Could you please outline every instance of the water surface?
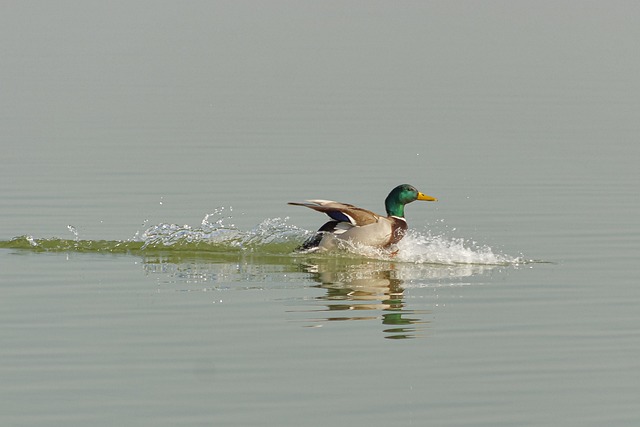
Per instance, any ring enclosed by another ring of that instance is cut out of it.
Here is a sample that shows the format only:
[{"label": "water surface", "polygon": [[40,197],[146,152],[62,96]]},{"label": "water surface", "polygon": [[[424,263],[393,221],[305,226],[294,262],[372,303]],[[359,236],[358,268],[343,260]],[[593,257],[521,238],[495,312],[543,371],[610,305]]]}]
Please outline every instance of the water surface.
[{"label": "water surface", "polygon": [[[142,1],[130,4],[80,2],[6,3],[0,16],[1,89],[0,114],[0,425],[87,426],[264,425],[266,419],[288,425],[589,426],[636,426],[640,420],[639,295],[635,265],[640,255],[638,145],[640,104],[637,5],[620,2],[568,4],[548,2],[290,3],[195,2],[176,5]],[[321,256],[295,254],[295,247],[325,221],[321,214],[285,205],[290,201],[319,198],[343,201],[380,212],[389,189],[407,182],[440,201],[406,207],[410,231],[395,255],[363,248]]]}]

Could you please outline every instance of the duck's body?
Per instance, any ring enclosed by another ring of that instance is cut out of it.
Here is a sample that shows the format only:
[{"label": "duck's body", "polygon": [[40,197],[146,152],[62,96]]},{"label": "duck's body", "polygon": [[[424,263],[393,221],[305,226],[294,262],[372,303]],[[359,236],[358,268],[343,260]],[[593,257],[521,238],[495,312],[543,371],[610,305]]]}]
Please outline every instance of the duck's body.
[{"label": "duck's body", "polygon": [[368,210],[348,204],[325,200],[309,200],[305,203],[290,202],[289,204],[308,207],[317,211],[326,213],[332,220],[326,223],[319,229],[317,234],[308,240],[302,245],[301,249],[306,251],[334,249],[341,241],[348,241],[355,244],[386,248],[400,241],[407,230],[407,223],[404,217],[404,205],[416,200],[436,201],[436,199],[419,192],[412,186],[404,184],[393,189],[384,202],[388,216],[382,216]]}]

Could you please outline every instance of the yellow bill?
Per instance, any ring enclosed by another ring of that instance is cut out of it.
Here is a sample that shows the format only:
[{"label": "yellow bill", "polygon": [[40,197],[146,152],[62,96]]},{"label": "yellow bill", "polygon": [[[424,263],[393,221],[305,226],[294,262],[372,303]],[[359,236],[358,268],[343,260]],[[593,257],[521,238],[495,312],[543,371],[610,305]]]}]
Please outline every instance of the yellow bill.
[{"label": "yellow bill", "polygon": [[437,201],[437,198],[424,194],[419,192],[418,195],[417,200],[432,201]]}]

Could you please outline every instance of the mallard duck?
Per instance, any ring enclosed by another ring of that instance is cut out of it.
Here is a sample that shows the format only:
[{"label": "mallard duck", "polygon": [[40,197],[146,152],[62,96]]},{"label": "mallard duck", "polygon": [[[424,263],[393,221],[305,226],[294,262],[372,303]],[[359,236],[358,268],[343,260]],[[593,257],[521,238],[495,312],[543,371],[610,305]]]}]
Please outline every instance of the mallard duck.
[{"label": "mallard duck", "polygon": [[386,248],[400,241],[403,237],[407,228],[407,223],[404,217],[404,206],[416,200],[433,201],[438,199],[419,192],[414,186],[403,184],[394,188],[385,199],[385,204],[387,216],[382,216],[368,210],[348,204],[326,200],[307,200],[307,203],[289,202],[289,205],[304,206],[327,214],[332,220],[320,227],[316,235],[305,241],[299,249],[304,251],[327,250],[335,248],[340,240],[375,247]]}]

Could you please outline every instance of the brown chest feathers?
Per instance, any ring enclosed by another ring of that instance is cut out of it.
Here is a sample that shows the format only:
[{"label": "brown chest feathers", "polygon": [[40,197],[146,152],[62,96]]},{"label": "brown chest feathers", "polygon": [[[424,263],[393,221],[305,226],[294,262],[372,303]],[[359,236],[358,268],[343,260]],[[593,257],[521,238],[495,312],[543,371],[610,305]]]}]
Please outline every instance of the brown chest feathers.
[{"label": "brown chest feathers", "polygon": [[404,236],[408,227],[407,222],[403,219],[391,216],[393,217],[388,218],[392,221],[392,233],[391,238],[387,246],[395,244],[401,240]]}]

